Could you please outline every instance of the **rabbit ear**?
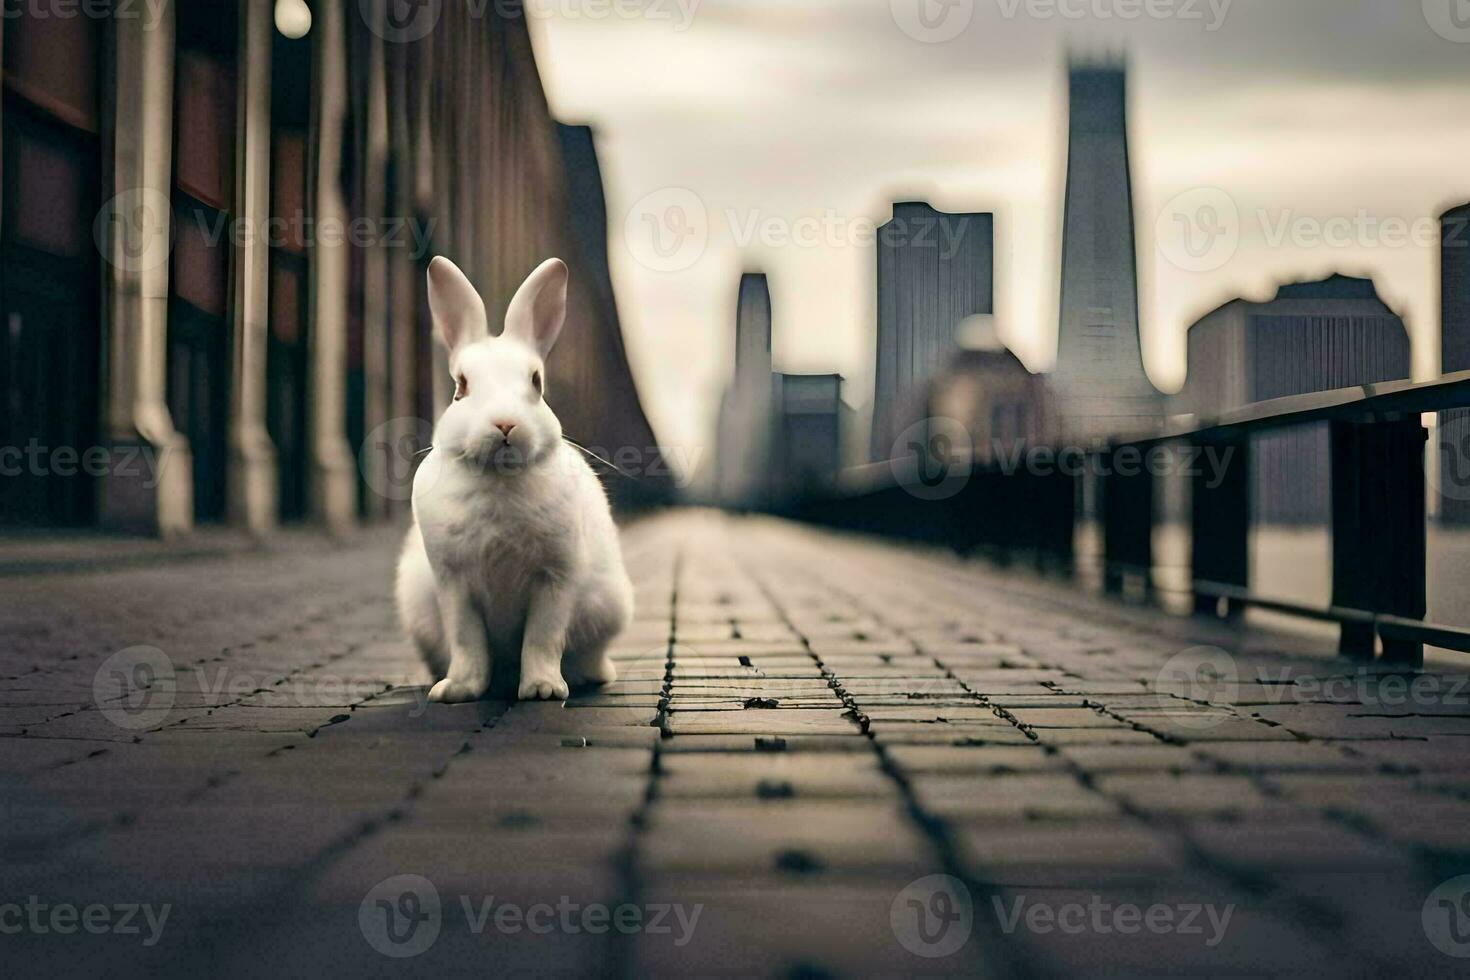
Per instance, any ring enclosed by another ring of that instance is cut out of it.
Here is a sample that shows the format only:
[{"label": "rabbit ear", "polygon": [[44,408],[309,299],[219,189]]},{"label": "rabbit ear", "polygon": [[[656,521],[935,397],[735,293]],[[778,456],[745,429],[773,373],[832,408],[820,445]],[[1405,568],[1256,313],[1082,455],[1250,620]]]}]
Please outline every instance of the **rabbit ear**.
[{"label": "rabbit ear", "polygon": [[428,269],[428,295],[433,321],[446,348],[452,353],[464,345],[485,339],[488,335],[488,325],[484,304],[477,291],[460,269],[451,260],[437,255],[430,263]]},{"label": "rabbit ear", "polygon": [[533,271],[519,289],[509,305],[506,318],[505,336],[515,337],[530,345],[544,359],[555,344],[565,320],[567,305],[568,268],[560,259],[552,258],[544,262]]}]

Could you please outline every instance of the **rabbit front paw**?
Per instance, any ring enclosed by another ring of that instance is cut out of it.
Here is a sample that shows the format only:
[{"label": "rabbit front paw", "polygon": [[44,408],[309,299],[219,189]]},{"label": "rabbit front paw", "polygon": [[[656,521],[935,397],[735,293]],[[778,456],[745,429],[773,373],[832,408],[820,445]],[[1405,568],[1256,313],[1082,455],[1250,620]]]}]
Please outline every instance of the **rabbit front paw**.
[{"label": "rabbit front paw", "polygon": [[484,685],[479,685],[449,678],[445,678],[436,683],[429,691],[428,699],[430,702],[456,704],[476,701],[483,697],[486,689]]},{"label": "rabbit front paw", "polygon": [[530,671],[524,672],[518,688],[518,698],[522,700],[565,700],[569,695],[568,685],[557,668],[548,670]]}]

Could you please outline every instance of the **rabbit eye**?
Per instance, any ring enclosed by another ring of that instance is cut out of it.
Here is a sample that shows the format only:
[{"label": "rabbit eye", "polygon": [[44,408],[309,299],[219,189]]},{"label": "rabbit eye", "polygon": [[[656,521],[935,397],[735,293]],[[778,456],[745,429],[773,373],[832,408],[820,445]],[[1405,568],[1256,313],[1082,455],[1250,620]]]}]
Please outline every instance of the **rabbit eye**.
[{"label": "rabbit eye", "polygon": [[537,370],[533,372],[531,379],[531,384],[538,395],[543,392],[543,382],[541,372]]},{"label": "rabbit eye", "polygon": [[458,401],[465,397],[468,392],[467,380],[461,375],[456,378],[456,388],[453,400]]}]

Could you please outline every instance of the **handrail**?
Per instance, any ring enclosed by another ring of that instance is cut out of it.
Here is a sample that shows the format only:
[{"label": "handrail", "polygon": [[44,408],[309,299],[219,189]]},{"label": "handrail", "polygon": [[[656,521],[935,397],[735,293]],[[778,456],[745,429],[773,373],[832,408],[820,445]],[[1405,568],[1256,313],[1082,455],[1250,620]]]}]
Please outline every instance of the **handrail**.
[{"label": "handrail", "polygon": [[[1222,486],[1196,486],[1193,504],[1194,544],[1189,576],[1197,610],[1208,614],[1222,600],[1231,611],[1249,607],[1340,624],[1340,651],[1347,656],[1370,657],[1381,640],[1385,659],[1411,666],[1421,663],[1423,644],[1470,653],[1470,630],[1425,621],[1424,414],[1470,406],[1470,370],[1425,382],[1393,381],[1269,399],[1210,416],[1176,416],[1155,430],[1050,447],[1055,453],[1086,461],[1103,458],[1123,447],[1147,447],[1171,442],[1228,443],[1240,448],[1231,479]],[[979,545],[1044,552],[1077,566],[1068,531],[1077,518],[1072,491],[1082,472],[1059,467],[1049,473],[1015,471],[956,446],[947,463],[974,477],[960,498],[951,487],[932,507],[918,485],[902,477],[914,468],[912,459],[870,464],[842,472],[828,514],[812,500],[802,512],[814,519],[949,543],[962,549]],[[1314,423],[1331,424],[1333,455],[1333,601],[1324,608],[1257,595],[1247,588],[1250,435]],[[1101,481],[1104,501],[1104,578],[1110,592],[1124,588],[1123,575],[1144,573],[1146,586],[1151,582],[1152,479],[1147,470],[1131,473],[1090,465],[1085,472]]]},{"label": "handrail", "polygon": [[1324,421],[1361,421],[1442,411],[1470,406],[1470,371],[1461,371],[1427,382],[1393,381],[1288,396],[1256,402],[1213,416],[1178,416],[1160,431],[1127,435],[1105,440],[1113,445],[1138,445],[1228,433],[1262,431]]}]

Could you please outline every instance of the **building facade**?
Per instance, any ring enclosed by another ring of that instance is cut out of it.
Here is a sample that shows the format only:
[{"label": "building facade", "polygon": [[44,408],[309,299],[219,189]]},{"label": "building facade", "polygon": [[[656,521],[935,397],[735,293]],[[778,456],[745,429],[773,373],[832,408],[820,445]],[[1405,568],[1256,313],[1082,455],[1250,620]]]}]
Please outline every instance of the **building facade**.
[{"label": "building facade", "polygon": [[7,323],[0,340],[10,412],[4,422],[0,522],[107,526],[169,535],[216,521],[263,533],[282,520],[311,519],[337,529],[406,510],[414,456],[450,392],[443,354],[431,340],[423,271],[435,253],[454,258],[484,293],[494,329],[520,280],[547,255],[563,255],[573,271],[567,331],[548,365],[549,399],[572,437],[585,444],[657,452],[628,369],[606,266],[604,204],[589,132],[568,137],[550,116],[522,11],[516,5],[417,4],[406,22],[385,4],[313,0],[311,30],[294,41],[275,29],[271,4],[244,0],[162,0],[145,5],[114,5],[105,17],[55,17],[33,4],[4,19],[3,200],[0,204],[0,297]]},{"label": "building facade", "polygon": [[895,203],[891,220],[880,227],[877,236],[877,322],[875,381],[870,458],[875,461],[888,460],[902,432],[925,418],[931,381],[959,348],[957,329],[965,318],[994,313],[994,222],[992,213],[943,213],[922,202]]},{"label": "building facade", "polygon": [[843,377],[835,374],[794,374],[778,373],[773,375],[776,412],[775,454],[778,464],[773,473],[777,483],[776,493],[783,499],[814,498],[833,491],[843,463],[842,443],[846,410],[842,398]]},{"label": "building facade", "polygon": [[967,350],[956,353],[936,378],[931,393],[931,411],[934,416],[954,419],[964,426],[972,441],[971,449],[975,462],[985,466],[1006,462],[1028,447],[1053,446],[1056,432],[1055,412],[1044,376],[1032,373],[1010,350],[999,347],[993,349]]},{"label": "building facade", "polygon": [[1146,375],[1141,352],[1133,204],[1127,124],[1127,80],[1123,63],[1073,63],[1068,70],[1069,112],[1057,360],[1051,380],[1062,430],[1068,438],[1087,439],[1151,430],[1162,417],[1162,399]]},{"label": "building facade", "polygon": [[[1441,218],[1441,371],[1446,374],[1470,370],[1470,203],[1447,211]],[[1458,409],[1439,413],[1435,459],[1431,462],[1434,485],[1438,488],[1437,513],[1441,522],[1458,526],[1470,525],[1470,409]]]},{"label": "building facade", "polygon": [[[1409,378],[1410,344],[1404,321],[1379,298],[1371,280],[1335,275],[1322,280],[1283,285],[1272,300],[1260,303],[1237,299],[1211,312],[1188,329],[1188,380],[1176,399],[1178,411],[1207,418],[1254,402],[1311,392]],[[1330,515],[1330,462],[1327,426],[1318,424],[1252,438],[1252,513],[1256,523],[1319,524]]]}]

